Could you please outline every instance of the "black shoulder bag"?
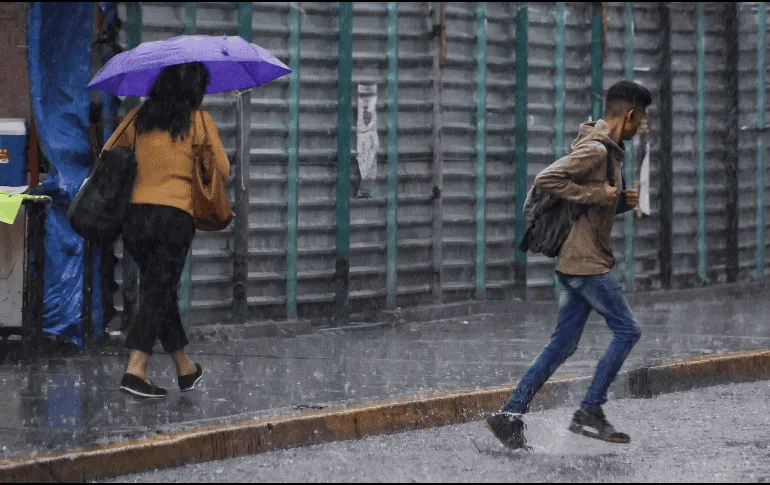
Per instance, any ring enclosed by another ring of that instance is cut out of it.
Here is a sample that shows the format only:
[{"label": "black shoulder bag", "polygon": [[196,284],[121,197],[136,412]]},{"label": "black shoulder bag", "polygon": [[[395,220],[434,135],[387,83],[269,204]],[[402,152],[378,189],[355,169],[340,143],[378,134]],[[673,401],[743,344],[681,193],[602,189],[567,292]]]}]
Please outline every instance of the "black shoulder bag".
[{"label": "black shoulder bag", "polygon": [[[136,140],[136,129],[132,148],[121,146],[102,151],[77,194],[68,207],[67,216],[73,229],[83,238],[101,246],[111,244],[121,233],[133,192],[137,169],[137,163],[135,154]],[[135,117],[124,125],[122,132],[134,121]]]}]

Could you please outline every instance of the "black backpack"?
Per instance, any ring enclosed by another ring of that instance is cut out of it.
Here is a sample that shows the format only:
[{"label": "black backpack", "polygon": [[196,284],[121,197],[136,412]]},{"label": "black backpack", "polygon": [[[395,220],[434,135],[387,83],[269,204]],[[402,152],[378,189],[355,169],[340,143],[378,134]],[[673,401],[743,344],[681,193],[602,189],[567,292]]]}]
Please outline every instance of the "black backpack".
[{"label": "black backpack", "polygon": [[[525,203],[525,216],[529,224],[517,247],[522,252],[540,253],[551,258],[558,256],[563,245],[570,233],[575,222],[591,208],[591,204],[579,204],[558,198],[533,186],[528,193]],[[614,187],[614,182],[610,151],[610,147],[606,147],[608,152],[606,170],[606,177],[610,185]],[[622,169],[621,178],[623,182],[623,190],[625,190],[625,182],[622,178]]]},{"label": "black backpack", "polygon": [[[121,146],[107,150],[103,150],[67,210],[67,216],[74,231],[85,239],[99,245],[109,245],[122,233],[122,226],[127,214],[132,195],[137,172],[137,163],[135,155],[136,133],[134,139],[134,146],[130,148]],[[123,127],[123,131],[129,126],[130,122]]]}]

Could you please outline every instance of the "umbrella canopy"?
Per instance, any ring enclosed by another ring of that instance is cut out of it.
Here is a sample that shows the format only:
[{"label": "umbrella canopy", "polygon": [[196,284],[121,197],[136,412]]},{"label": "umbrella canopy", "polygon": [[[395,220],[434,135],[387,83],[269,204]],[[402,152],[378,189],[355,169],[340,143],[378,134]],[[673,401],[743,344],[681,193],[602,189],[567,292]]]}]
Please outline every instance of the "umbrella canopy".
[{"label": "umbrella canopy", "polygon": [[193,62],[203,62],[209,70],[210,78],[207,94],[236,90],[248,89],[265,84],[291,72],[289,68],[268,51],[237,36],[205,36],[191,35],[176,37],[161,41],[144,43],[131,50],[116,55],[98,72],[88,86],[112,94],[122,96],[147,96],[158,75],[167,66]]}]

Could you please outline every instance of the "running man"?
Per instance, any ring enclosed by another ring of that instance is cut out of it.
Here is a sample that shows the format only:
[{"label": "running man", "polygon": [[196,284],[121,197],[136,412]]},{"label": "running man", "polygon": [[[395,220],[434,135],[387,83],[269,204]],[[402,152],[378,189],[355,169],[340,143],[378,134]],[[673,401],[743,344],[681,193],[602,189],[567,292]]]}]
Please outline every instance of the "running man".
[{"label": "running man", "polygon": [[631,210],[637,205],[639,196],[636,190],[626,190],[622,176],[622,162],[625,156],[623,141],[633,139],[646,116],[646,109],[653,101],[647,89],[632,81],[621,81],[612,86],[607,93],[603,120],[581,124],[579,134],[572,145],[571,152],[542,171],[535,179],[535,187],[556,197],[589,208],[574,223],[558,253],[559,257],[556,273],[562,285],[556,329],[547,345],[534,361],[503,408],[487,418],[487,424],[497,438],[511,449],[529,449],[524,434],[523,414],[527,412],[534,396],[563,362],[575,352],[590,312],[594,310],[604,317],[613,334],[613,338],[597,366],[593,380],[580,407],[574,414],[569,431],[614,443],[630,443],[630,436],[617,432],[604,416],[601,406],[607,402],[607,391],[641,334],[622,292],[621,285],[609,274],[615,263],[611,246],[611,233],[615,215]]}]

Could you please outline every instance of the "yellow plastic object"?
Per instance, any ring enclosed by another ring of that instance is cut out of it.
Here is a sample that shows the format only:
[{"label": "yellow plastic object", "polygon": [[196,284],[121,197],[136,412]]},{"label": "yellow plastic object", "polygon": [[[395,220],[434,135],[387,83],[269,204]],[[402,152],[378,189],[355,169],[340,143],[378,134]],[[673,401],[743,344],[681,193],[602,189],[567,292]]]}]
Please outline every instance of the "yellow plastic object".
[{"label": "yellow plastic object", "polygon": [[7,224],[13,224],[15,220],[22,202],[26,200],[32,200],[44,203],[50,203],[51,199],[47,196],[37,196],[25,194],[12,194],[4,191],[0,191],[0,222]]}]

